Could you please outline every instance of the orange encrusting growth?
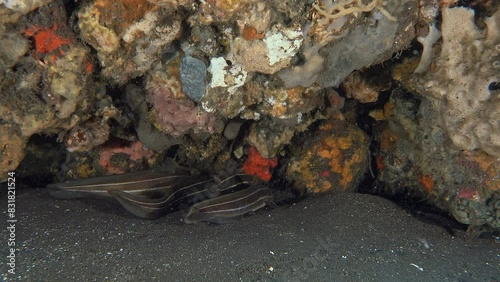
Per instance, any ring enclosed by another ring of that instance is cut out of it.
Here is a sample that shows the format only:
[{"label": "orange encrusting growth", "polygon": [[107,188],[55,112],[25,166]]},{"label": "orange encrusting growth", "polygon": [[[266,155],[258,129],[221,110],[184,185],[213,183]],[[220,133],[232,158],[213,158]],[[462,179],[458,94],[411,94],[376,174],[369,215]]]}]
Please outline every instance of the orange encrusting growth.
[{"label": "orange encrusting growth", "polygon": [[92,73],[93,69],[93,65],[92,62],[87,60],[85,63],[85,71],[88,73]]},{"label": "orange encrusting growth", "polygon": [[43,54],[49,53],[59,48],[64,45],[71,43],[71,39],[60,36],[56,32],[58,26],[54,24],[51,29],[42,29],[35,26],[27,30],[25,33],[29,36],[33,37],[35,44],[36,52]]},{"label": "orange encrusting growth", "polygon": [[242,168],[245,173],[249,175],[254,175],[258,176],[262,180],[268,181],[272,178],[271,169],[277,166],[278,162],[277,157],[271,158],[263,158],[259,153],[254,147],[250,147],[250,150],[247,158]]},{"label": "orange encrusting growth", "polygon": [[261,39],[265,36],[264,35],[263,33],[258,33],[257,29],[254,27],[250,25],[245,25],[242,31],[242,36],[245,40],[252,41],[257,39]]},{"label": "orange encrusting growth", "polygon": [[351,136],[341,137],[337,137],[331,136],[324,139],[318,149],[318,155],[323,158],[328,160],[330,171],[338,174],[342,177],[339,180],[341,187],[347,190],[347,188],[353,181],[354,174],[352,170],[352,165],[359,162],[359,152],[353,151],[350,158],[344,158],[345,152],[353,149],[353,141]]},{"label": "orange encrusting growth", "polygon": [[383,171],[385,168],[383,157],[379,155],[376,155],[375,157],[376,163],[376,167],[378,171]]},{"label": "orange encrusting growth", "polygon": [[425,189],[429,192],[433,189],[433,177],[430,175],[422,175],[419,180],[419,181]]},{"label": "orange encrusting growth", "polygon": [[307,188],[305,190],[315,193],[320,193],[332,190],[341,191],[352,191],[366,168],[368,152],[367,151],[368,141],[364,133],[353,127],[348,126],[342,121],[334,121],[323,124],[320,128],[317,135],[317,139],[307,146],[303,146],[304,150],[295,157],[288,167],[287,172],[289,178],[298,184],[297,189]]}]

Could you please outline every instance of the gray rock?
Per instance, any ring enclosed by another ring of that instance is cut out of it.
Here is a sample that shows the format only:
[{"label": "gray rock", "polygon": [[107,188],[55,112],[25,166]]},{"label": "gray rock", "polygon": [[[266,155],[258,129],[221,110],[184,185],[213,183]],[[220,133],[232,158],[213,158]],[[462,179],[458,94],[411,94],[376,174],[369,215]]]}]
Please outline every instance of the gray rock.
[{"label": "gray rock", "polygon": [[182,84],[182,91],[191,99],[196,102],[199,102],[205,93],[206,86],[205,81],[207,68],[203,61],[189,56],[185,56],[181,59],[180,70],[180,77]]}]

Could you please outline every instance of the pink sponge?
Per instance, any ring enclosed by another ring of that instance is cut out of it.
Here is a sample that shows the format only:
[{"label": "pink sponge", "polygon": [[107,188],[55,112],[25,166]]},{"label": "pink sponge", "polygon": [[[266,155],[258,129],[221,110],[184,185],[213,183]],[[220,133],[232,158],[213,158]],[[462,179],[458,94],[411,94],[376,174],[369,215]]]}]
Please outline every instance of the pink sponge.
[{"label": "pink sponge", "polygon": [[165,133],[170,135],[176,137],[186,134],[192,129],[196,131],[207,132],[211,134],[215,132],[217,122],[217,118],[206,112],[200,110],[193,101],[184,96],[179,97],[175,97],[167,85],[153,83],[147,90],[147,96],[148,102],[152,104],[157,113],[157,121]]}]

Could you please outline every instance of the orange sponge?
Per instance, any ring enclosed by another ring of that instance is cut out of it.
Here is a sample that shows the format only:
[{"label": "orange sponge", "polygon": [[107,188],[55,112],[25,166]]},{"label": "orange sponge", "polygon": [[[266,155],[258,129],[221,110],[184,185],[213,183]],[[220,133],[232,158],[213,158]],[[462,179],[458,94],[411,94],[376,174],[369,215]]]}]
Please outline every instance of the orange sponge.
[{"label": "orange sponge", "polygon": [[254,147],[250,147],[250,150],[247,158],[243,166],[242,170],[249,175],[256,175],[263,180],[268,181],[272,178],[271,169],[277,166],[278,162],[277,157],[271,158],[263,158],[259,153]]}]

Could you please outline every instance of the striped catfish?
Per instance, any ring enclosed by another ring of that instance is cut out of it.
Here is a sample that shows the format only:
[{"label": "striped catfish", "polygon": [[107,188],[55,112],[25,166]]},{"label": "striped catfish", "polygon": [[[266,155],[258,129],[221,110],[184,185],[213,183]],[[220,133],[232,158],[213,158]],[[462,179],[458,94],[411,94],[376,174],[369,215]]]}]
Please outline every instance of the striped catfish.
[{"label": "striped catfish", "polygon": [[246,189],[197,203],[192,205],[188,213],[183,220],[187,223],[195,223],[203,221],[221,224],[222,223],[232,222],[246,214],[257,210],[272,202],[273,198],[272,190],[265,186],[261,185],[252,185]]},{"label": "striped catfish", "polygon": [[149,198],[138,195],[134,195],[123,191],[111,191],[110,194],[124,207],[133,214],[139,217],[152,219],[160,217],[173,210],[180,208],[190,207],[192,204],[213,198],[217,198],[221,194],[232,192],[247,187],[253,179],[249,179],[248,175],[242,174],[235,174],[223,178],[207,176],[201,178],[197,177],[183,181],[168,193],[159,198]]},{"label": "striped catfish", "polygon": [[[239,173],[231,174],[224,172],[215,175],[201,174],[191,175],[186,170],[173,172],[147,171],[130,173],[126,174],[85,179],[54,184],[48,186],[49,192],[54,197],[67,199],[80,198],[91,198],[114,199],[133,215],[143,218],[153,219],[161,217],[170,212],[177,209],[190,209],[185,220],[189,223],[204,221],[222,223],[230,220],[222,220],[218,222],[217,218],[227,218],[238,217],[246,213],[262,207],[272,199],[272,191],[263,185],[257,194],[266,195],[255,203],[248,203],[259,196],[249,196],[244,193],[254,185],[254,179],[247,175]],[[204,203],[212,205],[219,203],[211,209],[210,216],[202,216],[208,214],[204,208],[201,212],[194,213],[192,207]],[[244,206],[238,207],[238,211],[234,211],[234,206],[240,204]],[[219,207],[219,213],[212,212]]]},{"label": "striped catfish", "polygon": [[69,181],[53,184],[47,186],[49,194],[54,197],[64,199],[87,198],[94,198],[113,199],[109,192],[114,191],[123,191],[135,195],[143,195],[149,197],[154,197],[158,195],[162,195],[173,186],[176,184],[192,178],[188,172],[177,172],[173,174],[169,172],[155,171],[142,171],[118,175],[114,175],[91,178]]}]

